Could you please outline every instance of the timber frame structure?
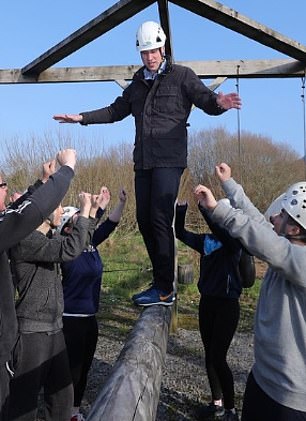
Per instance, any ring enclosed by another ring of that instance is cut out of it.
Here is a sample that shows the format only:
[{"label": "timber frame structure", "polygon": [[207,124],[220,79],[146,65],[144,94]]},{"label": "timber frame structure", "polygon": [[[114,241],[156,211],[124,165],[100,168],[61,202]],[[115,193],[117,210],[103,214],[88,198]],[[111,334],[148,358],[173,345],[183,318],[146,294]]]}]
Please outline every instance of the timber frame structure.
[{"label": "timber frame structure", "polygon": [[[87,417],[87,421],[120,420],[124,412],[125,419],[136,421],[155,421],[162,376],[162,368],[165,360],[168,334],[172,324],[172,329],[176,328],[176,320],[173,315],[177,310],[177,299],[173,307],[153,306],[143,310],[116,362],[107,380],[103,386]],[[33,61],[20,69],[0,69],[0,84],[21,84],[116,81],[123,89],[140,65],[84,67],[51,67],[55,64],[154,3],[158,3],[158,10],[161,24],[167,35],[166,53],[172,56],[171,30],[169,18],[168,0],[121,0]],[[216,79],[209,87],[213,90],[228,78],[237,78],[237,68],[240,78],[272,78],[305,77],[306,59],[306,47],[222,5],[212,0],[171,0],[171,2],[200,16],[222,25],[288,56],[288,59],[276,60],[250,60],[182,62],[179,63],[192,68],[201,79]]]},{"label": "timber frame structure", "polygon": [[[53,83],[114,81],[124,88],[140,65],[81,67],[51,67],[55,64],[146,8],[157,2],[160,21],[167,36],[166,53],[172,56],[171,29],[169,17],[168,0],[120,0],[112,6],[83,26],[59,43],[45,52],[32,62],[19,69],[0,69],[0,84]],[[271,78],[304,77],[306,65],[306,46],[288,38],[277,32],[213,0],[171,0],[172,3],[232,30],[288,56],[288,59],[272,60],[249,60],[177,62],[193,69],[201,79],[217,79],[210,87],[214,89],[228,78],[236,78],[238,69],[240,78]]]}]

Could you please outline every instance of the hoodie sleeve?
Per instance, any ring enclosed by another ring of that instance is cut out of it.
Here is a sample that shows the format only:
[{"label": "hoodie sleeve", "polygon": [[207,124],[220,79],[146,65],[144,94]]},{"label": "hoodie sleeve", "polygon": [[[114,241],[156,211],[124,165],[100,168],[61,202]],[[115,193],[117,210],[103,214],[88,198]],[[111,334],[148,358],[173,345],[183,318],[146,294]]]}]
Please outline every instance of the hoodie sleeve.
[{"label": "hoodie sleeve", "polygon": [[36,190],[24,201],[15,209],[8,209],[0,216],[0,252],[7,250],[31,233],[34,230],[46,219],[59,204],[68,190],[71,180],[74,175],[74,171],[69,166],[62,166],[56,173],[49,177],[48,181]]},{"label": "hoodie sleeve", "polygon": [[254,205],[247,196],[244,191],[242,186],[236,182],[232,177],[224,183],[222,183],[222,187],[227,197],[230,201],[231,205],[235,208],[241,209],[246,213],[252,217],[252,218],[260,223],[266,224],[272,227],[270,223],[266,221],[264,216]]},{"label": "hoodie sleeve", "polygon": [[306,288],[306,281],[305,277],[306,269],[306,246],[299,245],[291,243],[287,238],[278,235],[275,231],[271,229],[271,224],[263,224],[241,210],[228,207],[223,202],[218,202],[217,206],[211,214],[213,221],[220,223],[227,229],[231,236],[238,239],[249,252],[260,259],[267,262],[274,270],[282,274],[289,281]]},{"label": "hoodie sleeve", "polygon": [[99,245],[108,238],[110,234],[114,231],[118,224],[118,222],[113,222],[108,218],[103,222],[102,222],[94,232],[93,234],[93,238],[92,242],[93,246],[97,247]]},{"label": "hoodie sleeve", "polygon": [[237,239],[232,237],[226,229],[219,224],[212,221],[211,217],[208,211],[207,211],[202,207],[199,204],[199,209],[203,216],[212,233],[222,244],[227,250],[234,254],[235,253],[241,250],[241,244]]},{"label": "hoodie sleeve", "polygon": [[187,208],[187,205],[176,205],[176,209],[175,230],[176,236],[178,239],[188,246],[197,251],[201,254],[203,254],[203,245],[205,234],[200,234],[194,233],[185,229],[185,220]]},{"label": "hoodie sleeve", "polygon": [[73,229],[72,233],[66,236],[62,236],[57,233],[51,238],[46,237],[44,234],[36,230],[29,236],[12,249],[12,255],[16,261],[39,262],[54,262],[58,263],[72,260],[81,254],[81,253],[85,247],[90,225],[91,223],[94,230],[95,219],[85,218],[80,216]]}]

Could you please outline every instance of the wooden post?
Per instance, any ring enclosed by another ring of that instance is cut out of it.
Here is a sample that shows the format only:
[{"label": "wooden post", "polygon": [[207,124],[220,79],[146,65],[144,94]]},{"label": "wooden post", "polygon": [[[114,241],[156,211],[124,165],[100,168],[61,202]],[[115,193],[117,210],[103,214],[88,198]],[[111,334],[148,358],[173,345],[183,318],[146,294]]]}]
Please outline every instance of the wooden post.
[{"label": "wooden post", "polygon": [[171,308],[159,305],[154,305],[143,310],[127,340],[106,382],[103,386],[87,417],[87,421],[154,421],[158,404],[162,374],[166,353],[171,312]]},{"label": "wooden post", "polygon": [[[174,245],[174,288],[175,300],[173,304],[173,307],[171,315],[170,330],[170,334],[174,334],[177,330],[178,324],[178,261],[177,244],[177,240],[175,236]],[[174,224],[174,219],[173,224],[173,229],[175,233]],[[176,208],[177,201],[176,199],[175,206]]]},{"label": "wooden post", "polygon": [[175,300],[172,307],[171,319],[170,326],[170,334],[172,334],[176,332],[177,331],[178,323],[178,295],[176,291],[175,296]]},{"label": "wooden post", "polygon": [[182,265],[178,265],[178,283],[183,284],[189,284],[193,283],[193,265],[191,264],[186,264]]}]

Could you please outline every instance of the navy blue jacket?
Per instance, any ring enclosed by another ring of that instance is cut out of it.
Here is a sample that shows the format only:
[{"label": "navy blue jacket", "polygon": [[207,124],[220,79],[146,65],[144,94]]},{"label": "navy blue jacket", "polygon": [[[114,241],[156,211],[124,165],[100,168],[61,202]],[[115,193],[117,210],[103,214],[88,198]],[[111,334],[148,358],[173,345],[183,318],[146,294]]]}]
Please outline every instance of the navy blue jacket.
[{"label": "navy blue jacket", "polygon": [[[103,270],[103,263],[97,248],[114,230],[118,224],[107,219],[95,230],[88,247],[75,259],[71,261],[62,263],[61,267],[63,280],[64,304],[64,314],[71,314],[92,315],[98,312]],[[101,212],[98,217],[102,217]]]},{"label": "navy blue jacket", "polygon": [[[211,222],[204,208],[199,206],[200,211],[211,229],[212,234],[199,234],[185,230],[185,218],[187,209],[187,205],[177,205],[176,210],[176,217],[175,228],[177,238],[190,247],[200,253],[200,275],[198,283],[198,287],[201,294],[214,297],[238,299],[242,291],[242,289],[238,267],[242,248],[240,242],[229,235],[226,230]],[[211,250],[207,253],[208,245],[211,244]]]}]

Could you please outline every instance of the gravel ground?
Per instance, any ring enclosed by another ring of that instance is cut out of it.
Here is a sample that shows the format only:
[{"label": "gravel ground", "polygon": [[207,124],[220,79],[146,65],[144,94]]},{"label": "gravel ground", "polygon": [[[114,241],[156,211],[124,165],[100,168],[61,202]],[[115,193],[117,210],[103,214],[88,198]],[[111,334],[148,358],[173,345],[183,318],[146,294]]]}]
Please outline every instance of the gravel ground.
[{"label": "gravel ground", "polygon": [[[200,405],[209,401],[210,395],[207,377],[205,373],[203,348],[199,332],[179,329],[175,334],[170,335],[169,340],[158,408],[157,412],[156,421],[179,421],[196,420],[194,410]],[[108,334],[103,335],[102,327],[97,347],[94,361],[91,369],[86,393],[84,399],[83,411],[86,416],[91,404],[96,398],[115,361],[124,345],[124,340],[112,337]],[[253,338],[251,334],[237,333],[234,338],[228,356],[228,360],[234,376],[237,399],[237,407],[241,410],[241,401],[247,376],[253,361]]]}]

